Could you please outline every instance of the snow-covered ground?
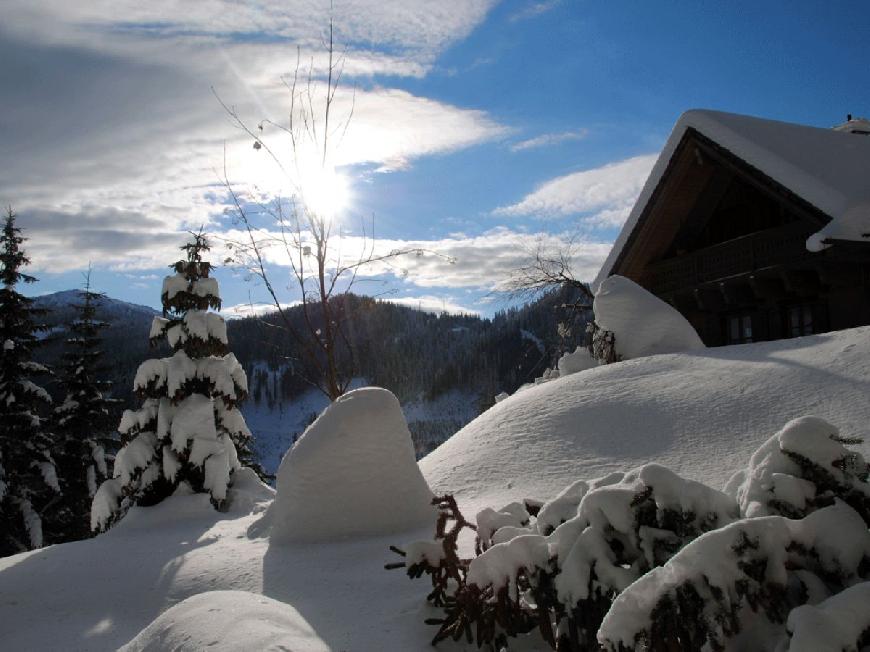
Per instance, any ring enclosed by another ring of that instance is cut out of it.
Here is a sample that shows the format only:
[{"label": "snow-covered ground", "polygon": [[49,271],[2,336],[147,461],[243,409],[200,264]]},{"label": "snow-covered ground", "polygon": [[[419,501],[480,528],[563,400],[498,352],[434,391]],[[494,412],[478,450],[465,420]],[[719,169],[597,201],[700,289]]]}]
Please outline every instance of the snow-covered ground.
[{"label": "snow-covered ground", "polygon": [[460,504],[495,505],[526,497],[547,499],[578,478],[594,478],[650,462],[659,463],[688,478],[721,488],[736,469],[746,466],[754,449],[791,419],[812,413],[836,425],[844,436],[865,435],[870,416],[870,403],[865,399],[870,386],[870,326],[830,334],[648,357],[590,369],[530,388],[494,406],[421,461],[421,467],[434,491],[451,491],[462,498]]},{"label": "snow-covered ground", "polygon": [[[537,386],[497,403],[419,464],[433,491],[452,491],[468,517],[484,506],[498,507],[520,497],[551,498],[573,481],[655,462],[712,486],[722,486],[734,470],[746,466],[753,451],[792,418],[813,413],[838,426],[842,435],[864,434],[870,411],[866,398],[870,382],[870,327],[826,335],[644,358],[587,370]],[[207,495],[176,496],[153,508],[134,508],[118,526],[93,540],[64,544],[0,560],[0,647],[11,650],[113,650],[130,641],[162,613],[191,596],[210,591],[248,591],[288,605],[284,620],[275,615],[275,603],[239,598],[238,616],[249,624],[258,612],[269,628],[280,622],[289,633],[278,641],[296,650],[426,650],[435,629],[422,624],[425,617],[437,615],[424,604],[428,584],[409,581],[400,571],[384,572],[383,564],[395,559],[386,546],[431,537],[431,530],[423,529],[398,535],[348,538],[327,543],[271,545],[255,526],[272,500],[272,491],[245,475],[238,481],[229,513],[219,514],[210,507]],[[231,617],[226,593],[213,595],[215,608]],[[197,649],[209,632],[199,632],[180,650]],[[203,605],[193,602],[180,609],[178,618],[187,618]],[[148,631],[158,637],[167,631],[165,618]],[[228,640],[209,649],[233,649]],[[464,649],[459,645],[441,644],[440,650]]]}]

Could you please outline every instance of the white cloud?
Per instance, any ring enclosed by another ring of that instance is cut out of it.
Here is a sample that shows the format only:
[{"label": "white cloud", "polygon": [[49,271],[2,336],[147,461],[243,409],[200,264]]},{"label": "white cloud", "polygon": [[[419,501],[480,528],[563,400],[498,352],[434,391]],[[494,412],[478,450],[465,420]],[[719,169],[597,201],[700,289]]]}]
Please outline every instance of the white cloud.
[{"label": "white cloud", "polygon": [[[274,303],[258,302],[249,302],[221,308],[220,313],[225,319],[237,319],[251,317],[257,317],[277,312],[277,309]],[[282,310],[288,309],[301,304],[301,301],[291,301],[293,302],[280,303]]]},{"label": "white cloud", "polygon": [[[458,235],[445,238],[428,240],[376,240],[373,250],[375,256],[387,255],[391,252],[409,252],[383,261],[366,265],[359,270],[359,277],[372,277],[393,278],[423,288],[471,288],[483,290],[496,290],[518,269],[531,261],[538,249],[570,251],[572,258],[572,269],[577,279],[592,280],[609,252],[611,243],[578,241],[566,234],[526,233],[499,226],[479,235]],[[344,261],[357,260],[367,243],[361,237],[345,236],[341,239],[341,256]],[[271,265],[288,266],[287,253],[279,245],[264,249],[264,257]],[[243,233],[231,230],[223,235],[230,240],[243,239]],[[276,235],[262,232],[263,239]]]},{"label": "white cloud", "polygon": [[578,130],[544,134],[525,140],[516,143],[511,146],[511,150],[515,152],[532,149],[557,145],[566,142],[582,140],[588,135],[588,130],[584,129],[578,129]]},{"label": "white cloud", "polygon": [[[347,131],[340,125],[331,145],[330,158],[337,167],[361,164],[375,164],[381,172],[406,168],[417,158],[451,152],[505,136],[510,131],[493,120],[483,111],[459,108],[397,89],[376,88],[337,95],[331,110],[336,123],[342,125],[345,119],[350,119]],[[273,151],[286,153],[281,163],[284,170],[293,169],[291,137],[279,128],[266,125],[263,138]],[[264,169],[254,159],[268,162],[269,155],[262,151],[253,150],[249,139],[243,141],[234,153],[243,167],[249,168],[262,183]],[[275,97],[275,105],[280,107],[280,97]],[[315,98],[315,112],[321,110]],[[272,172],[281,172],[275,166]]]},{"label": "white cloud", "polygon": [[[187,233],[173,229],[163,221],[138,212],[93,206],[72,210],[47,210],[39,209],[18,211],[17,223],[28,240],[25,246],[35,271],[58,273],[85,268],[92,262],[94,266],[124,271],[163,268],[180,254],[179,247],[189,238]],[[150,276],[144,276],[141,280],[149,280]]]},{"label": "white cloud", "polygon": [[69,44],[86,44],[90,47],[125,47],[124,43],[136,37],[165,40],[179,37],[202,45],[218,40],[233,43],[253,34],[258,42],[274,41],[287,50],[287,45],[318,46],[325,33],[332,5],[337,40],[341,43],[396,51],[399,59],[413,59],[429,65],[441,51],[455,41],[465,38],[484,18],[496,0],[348,0],[268,0],[240,3],[235,0],[150,0],[89,0],[85,2],[71,2],[67,0],[8,0],[4,4],[4,26],[34,38]]},{"label": "white cloud", "polygon": [[542,218],[553,218],[585,214],[586,222],[593,226],[619,226],[624,222],[643,186],[658,155],[651,154],[638,156],[597,168],[573,173],[547,181],[516,203],[495,209],[494,214],[505,216],[534,216]]},{"label": "white cloud", "polygon": [[[528,233],[498,226],[479,235],[456,234],[443,238],[426,240],[378,239],[372,251],[376,257],[393,252],[408,252],[362,267],[359,273],[359,279],[380,279],[388,286],[392,283],[408,284],[421,288],[458,288],[495,291],[513,272],[532,261],[537,249],[571,251],[574,276],[587,280],[593,280],[611,247],[610,243],[578,240],[568,234]],[[50,211],[28,211],[20,213],[18,223],[28,238],[26,246],[37,275],[46,271],[56,273],[80,269],[92,261],[95,268],[134,273],[140,270],[164,269],[180,255],[179,247],[190,238],[186,232],[168,229],[158,221],[134,212],[92,210],[88,215]],[[278,276],[272,280],[279,287],[287,285],[279,275],[289,274],[287,254],[279,244],[279,234],[263,230],[259,233],[263,240],[272,238],[273,245],[264,248],[264,258]],[[245,233],[235,229],[211,232],[211,260],[219,265],[232,254],[225,246],[228,241],[245,242]],[[345,235],[332,243],[341,245],[341,256],[344,261],[358,260],[364,250],[370,252],[371,242],[359,236]],[[227,314],[255,314],[271,305],[254,302],[224,308]],[[430,292],[426,296],[457,310],[462,307],[447,294],[438,296]],[[281,297],[293,306],[294,296]],[[91,221],[87,229],[79,226],[87,219]],[[360,287],[364,292],[368,286],[364,283]],[[141,277],[150,280],[154,274]]]},{"label": "white cloud", "polygon": [[520,10],[510,16],[510,22],[516,22],[534,18],[550,11],[559,5],[562,0],[544,0],[532,3]]},{"label": "white cloud", "polygon": [[[106,250],[107,264],[144,267],[154,258],[151,242],[161,247],[187,229],[210,224],[223,209],[224,194],[219,182],[225,142],[230,176],[247,188],[268,176],[263,155],[254,160],[251,139],[236,130],[212,94],[212,87],[252,125],[267,117],[280,120],[288,107],[281,76],[294,71],[297,43],[303,47],[303,62],[319,43],[328,1],[238,3],[224,0],[190,3],[177,0],[68,2],[57,0],[12,0],[4,4],[0,46],[2,69],[0,137],[8,165],[0,166],[0,205],[12,204],[23,216],[41,216],[34,242],[37,257],[66,269],[82,267],[112,232],[120,238],[118,247]],[[420,157],[451,152],[503,136],[508,131],[483,111],[463,108],[366,82],[353,99],[349,84],[337,97],[337,114],[347,113],[354,102],[354,118],[338,154],[337,163],[364,163],[388,170],[409,166]],[[344,65],[347,75],[424,75],[443,48],[468,34],[485,16],[492,1],[430,3],[424,0],[393,2],[341,0],[335,4],[341,42],[355,42]],[[82,248],[67,247],[43,225],[49,215],[57,233],[90,232],[98,235],[93,243],[82,240]],[[103,218],[113,212],[123,217],[114,225],[105,225]],[[323,55],[316,55],[314,66],[323,69]]]},{"label": "white cloud", "polygon": [[382,298],[382,300],[416,309],[425,312],[437,314],[445,313],[456,315],[466,315],[475,316],[480,314],[480,311],[467,308],[459,304],[451,297],[445,297],[430,295],[423,295],[419,296],[395,297]]}]

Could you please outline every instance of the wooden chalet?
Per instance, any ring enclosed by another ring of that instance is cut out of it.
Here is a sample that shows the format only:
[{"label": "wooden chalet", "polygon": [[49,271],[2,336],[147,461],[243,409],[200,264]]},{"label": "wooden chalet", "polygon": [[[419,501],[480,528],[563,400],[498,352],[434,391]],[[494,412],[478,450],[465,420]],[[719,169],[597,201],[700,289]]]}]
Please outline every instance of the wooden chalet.
[{"label": "wooden chalet", "polygon": [[823,129],[712,111],[689,111],[680,118],[597,280],[616,274],[630,278],[678,309],[693,325],[706,344],[712,346],[791,337],[870,324],[870,121],[854,119],[835,129]]}]

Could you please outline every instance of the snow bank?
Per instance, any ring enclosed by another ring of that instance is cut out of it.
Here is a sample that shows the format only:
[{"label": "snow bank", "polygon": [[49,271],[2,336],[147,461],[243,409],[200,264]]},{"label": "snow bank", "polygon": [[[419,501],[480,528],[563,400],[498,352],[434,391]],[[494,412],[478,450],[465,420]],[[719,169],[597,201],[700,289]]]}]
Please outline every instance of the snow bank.
[{"label": "snow bank", "polygon": [[665,353],[703,349],[704,345],[697,333],[688,321],[674,308],[629,279],[619,276],[611,276],[602,282],[594,299],[593,308],[596,322],[600,328],[614,333],[616,350],[624,360]]},{"label": "snow bank", "polygon": [[593,368],[598,364],[584,347],[581,346],[576,348],[574,352],[566,353],[559,358],[557,365],[558,372],[558,377],[562,377],[588,369]]},{"label": "snow bank", "polygon": [[[744,467],[758,447],[789,420],[811,413],[838,425],[842,436],[863,435],[870,417],[870,405],[866,400],[870,370],[870,327],[820,335],[643,358],[595,368],[536,386],[496,404],[419,462],[425,476],[436,492],[454,492],[465,513],[527,497],[548,499],[579,478],[595,478],[655,461],[681,475],[721,488],[736,470]],[[867,458],[868,445],[854,447]]]},{"label": "snow bank", "polygon": [[339,398],[322,413],[284,457],[277,475],[277,496],[266,518],[272,521],[271,541],[275,543],[336,539],[354,535],[371,535],[405,530],[434,524],[435,512],[430,503],[432,494],[416,463],[410,435],[399,402],[390,391],[374,387],[355,390]]},{"label": "snow bank", "polygon": [[244,591],[210,591],[189,597],[163,613],[126,645],[120,648],[120,652],[161,652],[169,649],[175,652],[199,652],[207,649],[216,652],[235,652],[239,650],[289,651],[294,652],[321,652],[329,649],[300,614],[291,606],[264,596]]}]

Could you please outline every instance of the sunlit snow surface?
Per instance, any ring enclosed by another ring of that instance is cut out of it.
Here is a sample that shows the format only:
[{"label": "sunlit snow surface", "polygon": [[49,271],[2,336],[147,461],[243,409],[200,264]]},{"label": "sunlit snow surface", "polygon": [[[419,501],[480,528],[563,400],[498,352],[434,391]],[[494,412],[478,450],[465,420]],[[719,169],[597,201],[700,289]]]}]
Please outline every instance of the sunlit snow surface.
[{"label": "sunlit snow surface", "polygon": [[[747,466],[751,453],[793,417],[814,413],[838,426],[842,435],[863,434],[870,415],[870,327],[827,335],[645,358],[587,370],[537,386],[498,403],[421,462],[424,475],[434,491],[453,491],[469,518],[484,506],[499,507],[520,497],[553,497],[572,482],[654,461],[714,487],[721,487],[735,469]],[[320,640],[330,650],[425,650],[434,631],[422,621],[437,614],[425,605],[426,583],[409,581],[400,571],[384,572],[383,563],[396,559],[386,546],[432,537],[428,528],[402,535],[270,547],[268,538],[249,537],[248,531],[272,500],[272,491],[247,476],[237,481],[229,513],[215,513],[204,495],[176,496],[155,507],[133,509],[120,525],[97,538],[0,559],[0,648],[12,650],[113,650],[130,641],[164,611],[193,595],[216,590],[249,591],[291,605],[299,634],[297,650]]]}]

